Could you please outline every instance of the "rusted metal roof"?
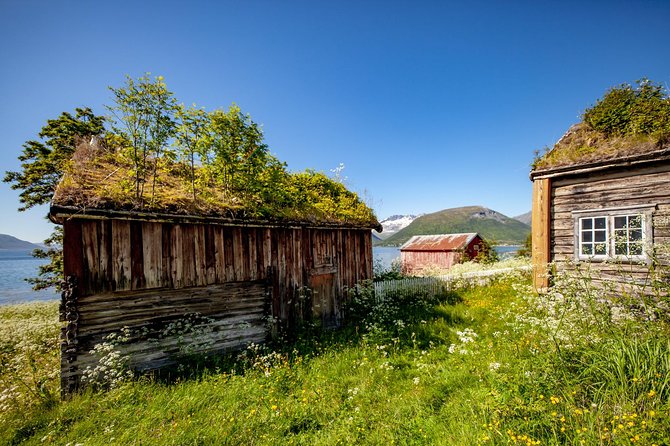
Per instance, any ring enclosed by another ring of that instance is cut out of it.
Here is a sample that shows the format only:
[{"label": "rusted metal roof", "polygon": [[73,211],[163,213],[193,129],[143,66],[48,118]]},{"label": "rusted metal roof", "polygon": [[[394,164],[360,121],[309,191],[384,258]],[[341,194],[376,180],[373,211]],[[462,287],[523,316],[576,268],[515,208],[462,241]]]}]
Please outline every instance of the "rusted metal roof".
[{"label": "rusted metal roof", "polygon": [[401,251],[452,251],[465,249],[478,234],[476,233],[458,233],[454,234],[421,235],[413,236],[404,244],[400,248]]}]

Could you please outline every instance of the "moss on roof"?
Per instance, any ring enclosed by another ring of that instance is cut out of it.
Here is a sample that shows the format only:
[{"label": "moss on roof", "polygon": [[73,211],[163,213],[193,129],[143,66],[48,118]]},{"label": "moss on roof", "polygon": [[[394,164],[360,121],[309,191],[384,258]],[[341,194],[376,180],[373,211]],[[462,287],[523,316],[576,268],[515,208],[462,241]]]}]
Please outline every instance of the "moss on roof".
[{"label": "moss on roof", "polygon": [[670,149],[670,96],[664,86],[642,78],[635,85],[625,84],[609,89],[603,97],[594,105],[586,109],[582,117],[582,122],[572,126],[567,132],[552,148],[548,149],[534,160],[532,167],[534,171],[545,170],[602,162],[665,151]]},{"label": "moss on roof", "polygon": [[555,145],[536,158],[531,166],[534,171],[581,165],[610,160],[614,160],[635,155],[650,153],[666,149],[670,149],[670,145],[659,142],[657,137],[641,134],[621,136],[608,136],[603,133],[593,129],[586,123],[582,122],[572,126]]},{"label": "moss on roof", "polygon": [[138,200],[135,191],[135,175],[132,163],[117,150],[108,148],[100,144],[81,143],[76,150],[52,199],[52,206],[80,209],[84,214],[88,210],[122,211],[193,216],[208,218],[225,218],[237,220],[284,222],[333,225],[373,228],[381,227],[374,213],[355,193],[350,191],[342,184],[321,173],[312,171],[290,173],[278,168],[269,189],[260,191],[239,190],[231,192],[217,186],[215,179],[209,177],[202,168],[197,169],[198,183],[195,200],[190,180],[190,166],[183,162],[161,159],[156,168],[155,183],[147,180],[143,196]]}]

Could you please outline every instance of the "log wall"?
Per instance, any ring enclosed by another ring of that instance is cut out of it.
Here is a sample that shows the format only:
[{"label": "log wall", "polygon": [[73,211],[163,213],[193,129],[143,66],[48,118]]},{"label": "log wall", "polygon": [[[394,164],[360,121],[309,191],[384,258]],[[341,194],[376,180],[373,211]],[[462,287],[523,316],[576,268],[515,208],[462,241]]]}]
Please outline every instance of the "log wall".
[{"label": "log wall", "polygon": [[[652,233],[648,235],[647,243],[662,251],[664,247],[670,246],[670,165],[657,165],[652,167],[632,169],[621,169],[598,173],[553,179],[551,190],[551,258],[559,269],[565,269],[568,264],[575,261],[575,211],[581,211],[624,207],[647,206],[651,208],[652,225]],[[644,263],[632,263],[624,265],[608,262],[593,261],[589,267],[602,279],[619,281],[626,280],[646,280],[648,272],[648,265]],[[625,271],[625,280],[621,275],[622,267]]]},{"label": "log wall", "polygon": [[[160,334],[172,323],[194,313],[208,320],[212,330],[206,334],[207,343],[186,339],[201,350],[218,351],[243,347],[252,342],[262,342],[268,334],[268,315],[288,328],[304,315],[320,317],[325,325],[340,323],[344,289],[372,276],[372,247],[370,229],[290,227],[254,227],[211,224],[189,224],[113,219],[69,218],[64,223],[64,272],[70,283],[63,292],[62,319],[69,321],[63,332],[62,355],[62,384],[65,392],[77,387],[84,369],[97,361],[89,352],[107,336],[127,327],[131,334],[130,342],[122,347],[131,356],[131,367],[138,369],[153,369],[169,364],[182,349],[175,337]],[[317,287],[328,300],[327,309],[317,304],[299,302],[305,288]]]}]

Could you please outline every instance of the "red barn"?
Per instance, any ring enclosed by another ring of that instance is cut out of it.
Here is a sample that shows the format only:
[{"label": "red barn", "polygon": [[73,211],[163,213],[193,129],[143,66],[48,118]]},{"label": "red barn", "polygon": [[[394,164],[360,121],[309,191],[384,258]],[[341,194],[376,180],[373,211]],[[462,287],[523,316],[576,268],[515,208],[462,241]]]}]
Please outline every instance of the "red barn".
[{"label": "red barn", "polygon": [[434,267],[442,269],[449,269],[455,264],[467,259],[471,259],[477,256],[484,248],[484,240],[476,233],[459,233],[455,234],[421,235],[412,237],[400,247],[403,271],[407,273],[416,273],[428,267]]}]

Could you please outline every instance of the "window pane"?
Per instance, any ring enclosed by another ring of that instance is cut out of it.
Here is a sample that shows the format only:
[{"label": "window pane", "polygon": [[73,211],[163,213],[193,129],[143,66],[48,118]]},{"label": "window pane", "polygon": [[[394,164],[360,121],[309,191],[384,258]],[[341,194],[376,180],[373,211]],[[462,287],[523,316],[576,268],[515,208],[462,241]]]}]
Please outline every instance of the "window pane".
[{"label": "window pane", "polygon": [[593,253],[593,249],[592,247],[593,245],[589,243],[582,245],[581,252],[582,255],[592,255]]},{"label": "window pane", "polygon": [[627,255],[628,253],[628,247],[627,243],[623,242],[625,243],[616,243],[615,246],[615,254],[618,255]]},{"label": "window pane", "polygon": [[642,231],[639,229],[634,229],[629,232],[629,239],[631,242],[634,241],[642,241]]},{"label": "window pane", "polygon": [[594,230],[595,241],[598,242],[605,242],[606,240],[606,231],[602,230],[596,230],[595,232]]},{"label": "window pane", "polygon": [[598,218],[594,218],[594,222],[596,230],[597,229],[605,229],[606,227],[606,218],[604,217],[600,217]]},{"label": "window pane", "polygon": [[592,232],[590,231],[583,231],[582,234],[582,241],[585,242],[592,242]]},{"label": "window pane", "polygon": [[625,217],[615,217],[614,220],[614,228],[617,229],[625,228],[626,226],[627,221],[627,217],[623,216]]},{"label": "window pane", "polygon": [[630,215],[632,216],[628,216],[628,227],[631,228],[642,228],[642,216],[640,215]]},{"label": "window pane", "polygon": [[614,231],[614,240],[617,242],[627,241],[627,230],[623,229],[618,229]]},{"label": "window pane", "polygon": [[643,253],[642,244],[640,243],[631,243],[629,246],[629,254],[632,255],[642,255]]},{"label": "window pane", "polygon": [[584,218],[586,219],[581,219],[581,228],[584,229],[591,229],[592,227],[592,219],[588,218]]},{"label": "window pane", "polygon": [[595,251],[595,255],[602,255],[606,254],[606,244],[604,243],[596,243],[594,246]]}]

